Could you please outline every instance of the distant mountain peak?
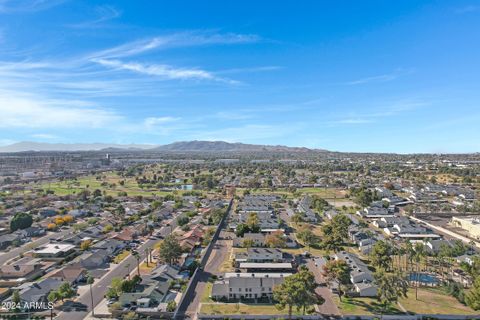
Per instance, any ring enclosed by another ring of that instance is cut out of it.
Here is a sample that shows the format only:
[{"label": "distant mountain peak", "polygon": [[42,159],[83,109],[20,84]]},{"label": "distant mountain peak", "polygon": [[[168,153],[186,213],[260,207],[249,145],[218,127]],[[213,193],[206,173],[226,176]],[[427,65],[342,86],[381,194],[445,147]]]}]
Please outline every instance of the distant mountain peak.
[{"label": "distant mountain peak", "polygon": [[39,142],[24,141],[16,143],[9,145],[0,147],[0,152],[8,153],[13,152],[40,151],[46,152],[49,151],[86,151],[115,150],[128,150],[134,149],[141,150],[150,149],[156,147],[155,145],[129,144],[94,143],[49,143]]},{"label": "distant mountain peak", "polygon": [[291,147],[280,145],[266,145],[248,144],[237,142],[215,141],[204,141],[194,140],[192,141],[181,141],[157,147],[154,150],[163,151],[188,151],[199,152],[203,151],[216,152],[223,152],[234,151],[238,152],[245,151],[243,152],[275,151],[304,152],[313,150],[302,147]]},{"label": "distant mountain peak", "polygon": [[248,144],[237,142],[215,141],[206,141],[194,140],[192,141],[179,141],[164,145],[130,144],[91,143],[55,143],[33,142],[26,141],[0,147],[0,152],[4,153],[8,153],[32,151],[41,151],[45,152],[52,151],[102,151],[107,152],[135,150],[140,151],[144,150],[164,152],[257,152],[265,151],[270,152],[293,152],[326,151],[318,149],[310,149],[302,147],[291,147],[280,145],[266,145]]}]

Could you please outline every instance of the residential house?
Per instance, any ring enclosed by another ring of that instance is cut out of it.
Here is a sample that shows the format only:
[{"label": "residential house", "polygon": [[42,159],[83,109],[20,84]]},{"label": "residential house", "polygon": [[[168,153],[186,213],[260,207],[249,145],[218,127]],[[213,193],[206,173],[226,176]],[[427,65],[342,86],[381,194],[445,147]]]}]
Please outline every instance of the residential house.
[{"label": "residential house", "polygon": [[24,257],[2,265],[0,268],[0,285],[5,286],[16,286],[22,283],[34,280],[35,279],[44,274],[46,268],[46,264],[42,263],[41,259],[29,257]]},{"label": "residential house", "polygon": [[67,257],[75,251],[75,246],[67,243],[49,243],[29,251],[29,253],[34,254],[34,256],[44,259],[55,259]]},{"label": "residential house", "polygon": [[[13,290],[18,290],[20,298],[20,302],[22,306],[26,306],[28,307],[23,309],[29,309],[28,306],[36,304],[38,306],[47,306],[48,302],[48,295],[52,290],[56,290],[62,282],[56,279],[47,278],[37,282],[31,282],[25,283],[17,287],[13,288]],[[11,301],[13,297],[9,297],[6,301]],[[48,309],[46,308],[38,308],[41,310]]]},{"label": "residential house", "polygon": [[60,281],[63,282],[67,282],[71,284],[76,284],[86,280],[87,275],[87,271],[82,267],[78,265],[71,264],[64,267],[55,271],[51,274],[50,273],[49,278],[55,279]]},{"label": "residential house", "polygon": [[245,233],[243,237],[235,237],[233,240],[233,246],[236,247],[243,247],[245,242],[247,239],[252,241],[254,247],[265,247],[265,235],[261,233]]},{"label": "residential house", "polygon": [[241,262],[255,262],[259,263],[272,262],[284,262],[283,256],[283,252],[279,249],[275,248],[248,248],[246,252],[237,253],[235,257],[235,261],[240,263]]},{"label": "residential house", "polygon": [[162,303],[166,303],[176,298],[177,292],[172,291],[172,281],[180,279],[179,273],[179,269],[168,265],[162,265],[155,269],[150,274],[143,277],[141,283],[136,287],[134,292],[128,293],[122,293],[119,297],[119,302],[122,306],[133,305],[143,308],[148,308],[157,307]]},{"label": "residential house", "polygon": [[356,292],[359,296],[367,297],[371,297],[376,296],[377,292],[377,288],[373,282],[374,280],[373,273],[369,270],[367,265],[363,262],[356,255],[343,251],[342,251],[335,254],[334,258],[337,260],[344,260],[350,268],[350,280],[353,285]]},{"label": "residential house", "polygon": [[0,250],[3,250],[14,244],[18,242],[19,243],[21,242],[22,238],[19,234],[15,233],[9,233],[11,234],[7,234],[0,236]]},{"label": "residential house", "polygon": [[88,270],[101,269],[107,267],[109,262],[111,261],[112,256],[105,249],[100,249],[90,252],[85,252],[81,255],[75,259],[76,265],[77,264],[84,268]]},{"label": "residential house", "polygon": [[225,273],[224,278],[213,283],[211,297],[216,300],[223,299],[247,299],[270,298],[272,297],[274,287],[279,285],[283,282],[285,278],[291,275],[291,273]]},{"label": "residential house", "polygon": [[364,209],[360,211],[355,212],[361,217],[370,219],[386,217],[393,217],[394,215],[393,213],[389,212],[386,208],[377,206],[371,206]]}]

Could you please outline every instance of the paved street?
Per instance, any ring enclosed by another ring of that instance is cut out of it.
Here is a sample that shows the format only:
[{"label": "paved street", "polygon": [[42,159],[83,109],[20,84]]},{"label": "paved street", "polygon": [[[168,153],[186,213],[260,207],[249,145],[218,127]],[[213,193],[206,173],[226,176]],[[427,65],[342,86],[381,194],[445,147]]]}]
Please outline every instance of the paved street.
[{"label": "paved street", "polygon": [[195,319],[200,304],[200,300],[202,295],[204,291],[209,278],[213,275],[217,275],[217,276],[222,274],[219,269],[228,254],[229,240],[224,240],[226,232],[222,230],[220,234],[220,238],[216,243],[208,260],[203,270],[199,271],[199,280],[196,286],[194,296],[187,308],[186,312],[186,316],[191,319]]},{"label": "paved street", "polygon": [[51,238],[55,237],[60,237],[72,232],[71,230],[62,230],[55,233],[49,233],[46,235],[33,241],[27,243],[21,246],[0,254],[0,266],[6,262],[11,259],[19,256],[24,253],[49,242]]},{"label": "paved street", "polygon": [[[326,287],[317,286],[316,290],[315,290],[317,294],[323,297],[325,301],[322,305],[319,306],[319,310],[322,314],[327,315],[339,315],[340,313],[333,299],[333,295],[331,291]],[[323,283],[325,282],[319,268],[315,266],[313,259],[308,259],[306,265],[308,268],[315,276],[316,283]]]}]

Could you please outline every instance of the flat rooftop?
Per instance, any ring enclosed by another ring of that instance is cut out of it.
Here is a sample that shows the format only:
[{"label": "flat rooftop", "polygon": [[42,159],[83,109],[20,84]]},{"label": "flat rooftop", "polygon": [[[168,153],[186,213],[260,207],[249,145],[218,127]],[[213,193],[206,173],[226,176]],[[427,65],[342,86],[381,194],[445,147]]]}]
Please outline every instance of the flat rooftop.
[{"label": "flat rooftop", "polygon": [[257,263],[244,262],[240,263],[240,268],[255,269],[253,268],[264,269],[292,269],[292,264],[290,263]]},{"label": "flat rooftop", "polygon": [[39,248],[34,250],[35,253],[40,254],[57,254],[59,253],[68,251],[75,248],[75,246],[70,244],[61,243],[55,244],[53,243],[49,243]]},{"label": "flat rooftop", "polygon": [[225,278],[234,278],[238,277],[243,278],[278,278],[287,277],[293,274],[291,273],[225,273]]}]

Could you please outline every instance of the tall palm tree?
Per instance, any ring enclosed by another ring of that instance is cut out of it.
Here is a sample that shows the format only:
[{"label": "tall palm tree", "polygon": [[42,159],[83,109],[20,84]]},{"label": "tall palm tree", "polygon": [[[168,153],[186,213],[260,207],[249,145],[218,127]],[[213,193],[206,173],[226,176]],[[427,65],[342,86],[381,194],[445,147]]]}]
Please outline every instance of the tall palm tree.
[{"label": "tall palm tree", "polygon": [[128,272],[127,277],[128,275],[128,280],[130,280],[130,264],[126,264],[125,268],[127,269],[127,274]]},{"label": "tall palm tree", "polygon": [[92,315],[93,317],[95,316],[94,311],[94,307],[93,292],[92,286],[94,282],[94,278],[89,274],[87,277],[87,284],[89,284],[91,300],[92,311]]},{"label": "tall palm tree", "polygon": [[134,256],[137,262],[137,273],[139,277],[140,275],[140,256],[138,252],[137,251],[133,251],[132,254],[132,256]]},{"label": "tall palm tree", "polygon": [[144,249],[144,250],[146,257],[146,266],[149,267],[149,249],[148,247]]},{"label": "tall palm tree", "polygon": [[418,289],[420,282],[420,270],[421,272],[420,266],[420,262],[425,258],[426,254],[424,246],[420,243],[416,243],[414,250],[415,250],[416,274],[416,286],[415,288],[416,300],[418,300]]},{"label": "tall palm tree", "polygon": [[406,245],[406,251],[407,257],[406,262],[407,266],[407,271],[409,271],[411,270],[415,254],[415,251],[411,242],[408,241]]}]

